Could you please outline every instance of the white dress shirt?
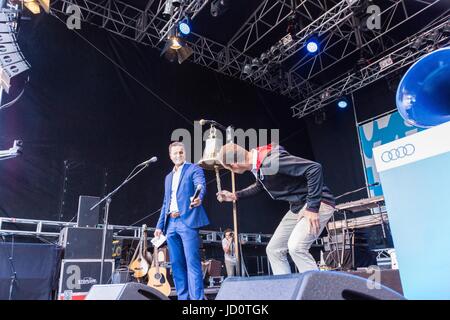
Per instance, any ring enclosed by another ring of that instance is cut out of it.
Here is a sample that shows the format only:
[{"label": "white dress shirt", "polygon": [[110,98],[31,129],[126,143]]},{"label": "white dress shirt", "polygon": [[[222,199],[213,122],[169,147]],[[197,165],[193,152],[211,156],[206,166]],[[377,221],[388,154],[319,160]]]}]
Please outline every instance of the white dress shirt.
[{"label": "white dress shirt", "polygon": [[169,213],[174,212],[179,212],[177,201],[177,192],[180,180],[181,173],[184,165],[186,163],[184,163],[176,169],[176,167],[174,167],[173,172],[174,172],[172,180],[171,196],[169,209]]}]

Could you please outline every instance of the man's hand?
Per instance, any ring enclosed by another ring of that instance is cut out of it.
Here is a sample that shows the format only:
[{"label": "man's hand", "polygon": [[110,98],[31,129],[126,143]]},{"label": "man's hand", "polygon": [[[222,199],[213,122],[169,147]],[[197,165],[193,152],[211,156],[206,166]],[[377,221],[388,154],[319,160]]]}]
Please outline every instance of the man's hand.
[{"label": "man's hand", "polygon": [[162,233],[162,230],[160,229],[155,229],[154,233],[154,237],[159,238]]},{"label": "man's hand", "polygon": [[199,198],[197,198],[193,201],[192,202],[193,198],[192,196],[190,199],[191,200],[190,207],[191,208],[197,207],[201,205],[201,199]]},{"label": "man's hand", "polygon": [[216,195],[219,202],[223,202],[224,201],[229,202],[238,200],[235,194],[225,190],[222,191],[217,193]]},{"label": "man's hand", "polygon": [[[310,234],[313,234],[317,236],[320,230],[320,222],[319,213],[309,211],[305,209],[303,213],[303,216],[309,220],[309,224],[310,228],[309,230]],[[300,213],[298,219],[300,219],[302,215]]]}]

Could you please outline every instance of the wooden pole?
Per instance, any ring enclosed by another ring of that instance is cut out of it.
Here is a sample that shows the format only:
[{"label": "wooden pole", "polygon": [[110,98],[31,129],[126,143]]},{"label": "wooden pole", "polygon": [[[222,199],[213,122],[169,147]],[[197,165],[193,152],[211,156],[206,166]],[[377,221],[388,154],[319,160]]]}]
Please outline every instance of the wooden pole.
[{"label": "wooden pole", "polygon": [[[237,205],[236,201],[233,201],[233,214],[234,234],[234,242],[236,262],[236,274],[237,276],[241,276],[241,267],[240,263],[239,246],[238,230],[237,211]],[[235,174],[232,170],[231,172],[232,186],[232,193],[234,194],[236,190],[235,181]]]}]

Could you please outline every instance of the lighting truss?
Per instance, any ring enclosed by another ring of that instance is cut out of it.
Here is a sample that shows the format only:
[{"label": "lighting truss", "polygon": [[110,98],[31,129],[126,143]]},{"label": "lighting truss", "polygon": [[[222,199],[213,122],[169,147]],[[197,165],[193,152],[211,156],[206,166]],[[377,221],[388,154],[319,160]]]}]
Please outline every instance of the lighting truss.
[{"label": "lighting truss", "polygon": [[[161,31],[167,28],[168,21],[159,16],[163,9],[164,0],[161,0],[156,9],[152,6],[154,1],[150,1],[145,9],[139,9],[121,1],[105,0],[101,1],[79,0],[56,0],[51,3],[51,13],[58,15],[65,15],[68,7],[75,4],[81,10],[81,20],[101,27],[113,33],[128,39],[162,50],[165,44],[161,39]],[[193,49],[193,53],[189,60],[217,72],[240,79],[245,79],[242,75],[243,65],[252,58],[246,55],[242,55],[239,51],[192,32],[187,43]],[[255,85],[266,90],[279,92],[280,88],[287,87],[287,79],[280,83],[269,74],[265,74],[252,83]],[[292,89],[288,96],[299,97]]]},{"label": "lighting truss", "polygon": [[366,67],[342,77],[338,78],[323,86],[313,91],[309,97],[291,107],[293,113],[292,117],[301,118],[321,108],[342,96],[353,92],[400,69],[413,63],[426,54],[438,47],[443,47],[450,44],[450,37],[441,33],[437,39],[433,43],[414,49],[413,44],[419,39],[423,39],[435,31],[442,29],[444,25],[448,24],[448,17],[445,21],[431,27],[427,28],[427,30],[414,36],[404,40],[391,49],[386,55],[373,62]]},{"label": "lighting truss", "polygon": [[[381,11],[382,29],[364,33],[355,28],[355,18],[351,6],[354,0],[263,0],[241,27],[225,45],[192,32],[187,43],[193,50],[190,61],[220,73],[249,82],[258,87],[285,95],[296,101],[304,101],[322,87],[316,77],[346,59],[359,50],[371,56],[380,56],[394,43],[388,34],[412,18],[418,18],[420,14],[443,0],[388,0],[388,6]],[[175,9],[171,17],[167,19],[161,17],[166,0],[149,0],[144,9],[137,8],[119,0],[54,0],[51,4],[52,14],[65,14],[68,6],[74,4],[80,8],[82,21],[96,25],[125,38],[162,50],[164,46],[164,38],[168,31],[187,13],[193,19],[207,4],[209,0],[196,0],[186,1],[184,6]],[[290,40],[286,36],[273,42],[282,43],[284,49],[277,57],[271,57],[272,67],[265,65],[260,67],[249,76],[243,73],[244,66],[249,63],[262,52],[254,54],[261,40],[272,35],[276,28],[280,28],[294,10],[307,25]],[[305,39],[314,34],[321,35],[321,51],[314,56],[300,54]]]}]

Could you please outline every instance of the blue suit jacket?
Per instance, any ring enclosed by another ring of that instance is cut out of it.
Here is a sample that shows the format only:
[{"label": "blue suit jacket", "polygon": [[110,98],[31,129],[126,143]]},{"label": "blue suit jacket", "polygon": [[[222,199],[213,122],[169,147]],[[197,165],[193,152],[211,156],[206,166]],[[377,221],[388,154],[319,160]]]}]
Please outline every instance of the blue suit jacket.
[{"label": "blue suit jacket", "polygon": [[[177,191],[177,202],[181,220],[187,226],[191,228],[199,228],[209,224],[209,221],[203,205],[201,205],[189,210],[190,198],[194,195],[197,185],[203,185],[199,197],[203,201],[206,191],[206,184],[203,169],[195,164],[185,162],[180,177],[179,185]],[[165,190],[164,199],[159,219],[156,228],[165,231],[167,227],[167,216],[170,206],[173,172],[172,170],[165,178]]]}]

